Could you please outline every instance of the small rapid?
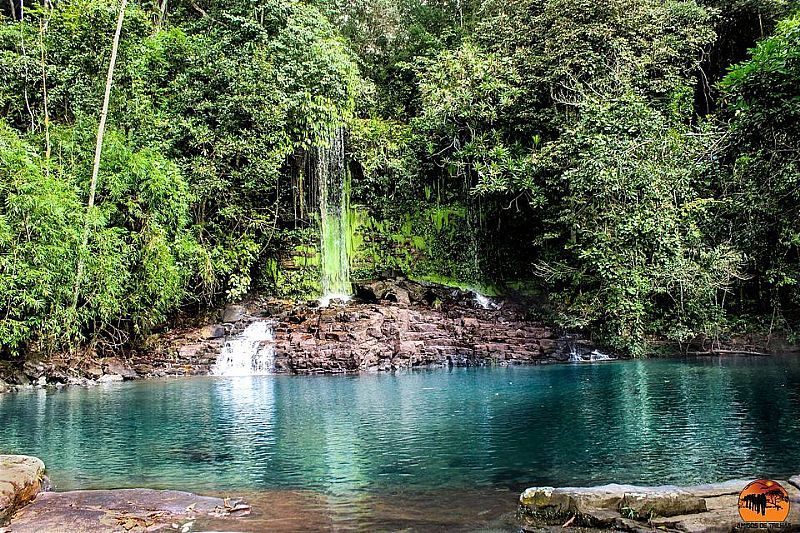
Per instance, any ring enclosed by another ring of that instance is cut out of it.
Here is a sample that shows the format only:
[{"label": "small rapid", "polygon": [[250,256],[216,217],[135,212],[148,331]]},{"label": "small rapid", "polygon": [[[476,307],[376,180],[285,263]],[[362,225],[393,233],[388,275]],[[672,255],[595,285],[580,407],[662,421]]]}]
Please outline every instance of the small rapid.
[{"label": "small rapid", "polygon": [[221,353],[211,370],[211,375],[224,376],[239,376],[262,375],[271,374],[274,370],[275,352],[274,343],[274,331],[271,323],[264,321],[256,321],[247,326],[243,332],[226,340]]}]

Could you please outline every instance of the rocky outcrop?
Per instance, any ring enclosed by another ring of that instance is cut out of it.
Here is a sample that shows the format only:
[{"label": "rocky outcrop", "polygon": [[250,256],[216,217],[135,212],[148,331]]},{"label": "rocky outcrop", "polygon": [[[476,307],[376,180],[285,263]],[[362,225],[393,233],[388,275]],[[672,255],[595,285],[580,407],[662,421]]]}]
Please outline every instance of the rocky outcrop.
[{"label": "rocky outcrop", "polygon": [[528,303],[504,300],[479,302],[473,292],[433,284],[392,279],[356,286],[355,298],[348,303],[334,301],[328,307],[320,307],[318,302],[291,302],[256,298],[221,310],[215,322],[200,327],[177,330],[161,336],[145,356],[133,358],[133,368],[146,376],[207,374],[221,351],[225,340],[239,333],[255,320],[267,320],[274,326],[275,366],[278,373],[335,373],[391,370],[424,366],[469,366],[493,364],[542,363],[568,360],[565,345],[550,328],[540,322],[528,319]]},{"label": "rocky outcrop", "polygon": [[14,512],[37,496],[41,488],[44,477],[45,464],[37,458],[23,455],[0,455],[0,525],[5,524]]},{"label": "rocky outcrop", "polygon": [[557,340],[551,329],[539,323],[526,321],[514,310],[488,310],[463,307],[451,307],[446,311],[430,307],[405,305],[399,303],[369,304],[355,304],[344,307],[315,310],[311,312],[295,311],[275,323],[276,370],[280,372],[302,373],[313,372],[347,372],[371,370],[381,371],[435,365],[473,366],[491,364],[533,363],[551,361],[556,358]]},{"label": "rocky outcrop", "polygon": [[237,517],[250,513],[250,507],[241,501],[202,496],[180,491],[141,489],[119,489],[115,490],[93,490],[43,493],[32,503],[17,513],[11,523],[11,530],[15,533],[61,533],[67,531],[75,533],[95,533],[99,531],[153,532],[158,531],[190,531],[196,520],[206,517]]},{"label": "rocky outcrop", "polygon": [[[741,521],[738,512],[738,493],[752,480],[734,480],[721,483],[685,487],[671,486],[645,487],[615,484],[585,488],[532,487],[523,492],[519,501],[518,516],[527,526],[540,527],[566,524],[597,528],[611,528],[632,531],[651,529],[700,533],[705,532],[731,532]],[[782,485],[788,491],[792,506],[786,527],[782,527],[781,531],[800,531],[800,489],[783,480]]]},{"label": "rocky outcrop", "polygon": [[397,279],[356,285],[353,301],[335,302],[321,308],[318,302],[294,302],[256,298],[226,306],[204,323],[174,329],[151,337],[138,349],[103,358],[87,354],[79,357],[61,356],[38,362],[0,363],[0,390],[50,386],[81,385],[155,377],[208,375],[228,338],[239,333],[255,320],[270,320],[275,331],[276,371],[286,373],[381,371],[424,366],[472,366],[477,365],[557,362],[568,360],[566,342],[575,344],[576,340],[559,338],[550,327],[527,316],[534,306],[530,301],[492,300],[477,296],[474,292],[428,283]]}]

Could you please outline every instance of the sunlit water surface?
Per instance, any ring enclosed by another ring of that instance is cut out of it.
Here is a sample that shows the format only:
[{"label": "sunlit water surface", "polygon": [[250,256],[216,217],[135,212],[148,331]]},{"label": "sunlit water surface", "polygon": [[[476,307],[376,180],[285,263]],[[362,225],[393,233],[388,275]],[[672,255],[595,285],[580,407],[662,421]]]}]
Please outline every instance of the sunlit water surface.
[{"label": "sunlit water surface", "polygon": [[295,529],[300,521],[311,528],[332,526],[436,528],[469,524],[506,528],[519,490],[530,485],[590,485],[611,482],[646,484],[683,484],[768,476],[780,478],[800,473],[800,359],[787,357],[638,361],[550,366],[439,370],[353,376],[270,376],[149,381],[0,395],[0,453],[26,453],[43,458],[56,489],[136,487],[171,488],[214,494],[247,494],[271,510],[258,516],[271,526]]}]

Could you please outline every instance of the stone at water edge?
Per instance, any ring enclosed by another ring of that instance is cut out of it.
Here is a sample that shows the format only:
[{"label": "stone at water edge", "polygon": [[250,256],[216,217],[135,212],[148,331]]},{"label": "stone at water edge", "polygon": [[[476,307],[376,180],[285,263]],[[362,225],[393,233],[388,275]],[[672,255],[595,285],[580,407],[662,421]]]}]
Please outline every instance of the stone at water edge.
[{"label": "stone at water edge", "polygon": [[105,374],[96,379],[97,383],[103,383],[120,382],[124,380],[123,376],[116,374]]},{"label": "stone at water edge", "polygon": [[[638,531],[647,523],[651,528],[681,531],[691,533],[731,532],[741,520],[738,514],[738,494],[751,480],[732,480],[727,482],[681,487],[674,486],[642,487],[627,485],[610,485],[582,488],[531,487],[521,494],[518,511],[518,517],[531,526],[560,525],[575,516],[574,525],[601,527]],[[800,504],[800,494],[797,487],[800,482],[800,476],[794,476],[789,482],[778,480],[787,490],[791,501]],[[787,522],[791,525],[782,531],[800,531],[800,506],[793,503]]]},{"label": "stone at water edge", "polygon": [[177,531],[173,524],[178,524],[177,530],[195,531],[191,525],[200,517],[236,518],[246,515],[251,507],[239,500],[224,499],[171,490],[137,489],[117,489],[113,490],[82,490],[66,492],[46,492],[15,515],[10,527],[14,533],[61,533],[68,530],[72,533],[95,533],[99,531],[129,531],[134,532],[157,531]]},{"label": "stone at water edge", "polygon": [[23,506],[36,497],[41,488],[45,469],[44,463],[39,459],[34,457],[21,455],[0,455],[0,525],[4,524],[17,509]]},{"label": "stone at water edge", "polygon": [[632,518],[645,521],[654,516],[667,517],[703,513],[708,510],[705,498],[723,494],[730,494],[732,485],[736,482],[739,491],[744,486],[737,481],[718,484],[693,487],[662,486],[652,487],[612,484],[594,487],[577,488],[573,487],[564,488],[538,487],[529,488],[521,494],[519,508],[520,515],[538,524],[558,525],[573,517],[577,518],[577,525],[601,527],[609,527],[623,519]]},{"label": "stone at water edge", "polygon": [[139,376],[127,363],[116,357],[107,358],[102,361],[104,370],[106,374],[114,375],[118,375],[125,379],[137,379]]},{"label": "stone at water edge", "polygon": [[634,492],[626,493],[618,505],[622,515],[633,517],[641,520],[645,520],[655,516],[668,517],[706,512],[708,510],[705,499],[681,490],[671,492]]}]

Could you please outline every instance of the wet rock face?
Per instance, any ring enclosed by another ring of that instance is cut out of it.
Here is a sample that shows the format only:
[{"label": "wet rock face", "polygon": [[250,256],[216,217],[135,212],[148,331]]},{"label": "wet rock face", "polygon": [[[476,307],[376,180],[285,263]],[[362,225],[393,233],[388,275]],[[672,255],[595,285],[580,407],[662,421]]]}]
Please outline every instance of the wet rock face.
[{"label": "wet rock face", "polygon": [[563,348],[551,329],[540,323],[526,319],[528,309],[524,304],[496,301],[487,309],[480,305],[474,293],[433,284],[413,282],[408,280],[376,281],[356,286],[354,299],[349,303],[333,302],[327,307],[320,307],[318,302],[292,303],[256,299],[226,308],[219,316],[224,326],[213,324],[197,329],[176,332],[150,354],[153,374],[207,374],[226,340],[218,336],[223,328],[227,339],[241,332],[254,320],[268,320],[274,327],[275,371],[281,373],[338,373],[364,371],[385,371],[422,366],[471,366],[493,364],[535,363],[567,360]]},{"label": "wet rock face", "polygon": [[15,511],[29,502],[40,492],[44,475],[45,466],[42,461],[34,457],[19,455],[0,455],[0,526],[4,525]]},{"label": "wet rock face", "polygon": [[297,373],[320,372],[346,372],[370,370],[391,370],[432,365],[476,366],[490,364],[534,363],[550,360],[557,345],[552,331],[543,325],[522,320],[512,312],[505,313],[480,309],[454,308],[444,311],[424,306],[410,306],[399,303],[406,300],[407,292],[402,294],[397,302],[381,304],[353,304],[340,308],[330,308],[311,312],[297,311],[275,325],[276,371]]},{"label": "wet rock face", "polygon": [[43,361],[0,365],[0,391],[37,386],[91,385],[97,383],[155,377],[208,375],[227,341],[256,320],[268,320],[274,328],[275,366],[276,372],[291,373],[382,371],[423,366],[465,366],[566,361],[568,351],[562,339],[557,339],[552,330],[543,324],[526,318],[531,304],[507,301],[481,302],[472,292],[434,284],[400,280],[385,280],[355,286],[355,298],[347,303],[333,301],[329,307],[320,307],[319,302],[290,302],[256,298],[221,309],[204,324],[174,329],[148,339],[145,348],[125,352],[113,357],[99,358],[95,355],[78,359],[66,354]]}]

